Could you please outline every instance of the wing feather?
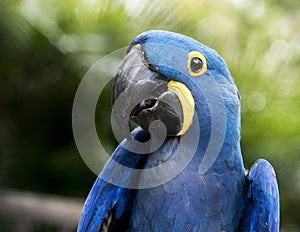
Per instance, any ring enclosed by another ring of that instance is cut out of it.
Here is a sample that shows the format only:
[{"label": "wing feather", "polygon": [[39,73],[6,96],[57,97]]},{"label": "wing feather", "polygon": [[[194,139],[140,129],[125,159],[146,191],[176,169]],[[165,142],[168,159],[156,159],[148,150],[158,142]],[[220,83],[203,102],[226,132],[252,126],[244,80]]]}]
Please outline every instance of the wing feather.
[{"label": "wing feather", "polygon": [[[102,179],[99,174],[85,202],[81,218],[76,232],[83,232],[90,231],[88,232],[110,231],[111,227],[117,228],[122,227],[122,229],[127,230],[124,227],[129,225],[117,225],[119,223],[123,223],[128,224],[131,212],[132,202],[135,197],[137,190],[120,187],[112,184]],[[117,148],[106,165],[103,170],[108,167],[111,159],[112,159],[124,165],[134,168],[142,168],[145,162],[145,156],[130,152],[124,149],[122,144],[127,141],[123,141]],[[138,129],[133,132],[134,138],[141,142],[149,140],[149,136],[148,132]],[[126,181],[130,181],[130,178],[137,178],[130,176],[130,172],[125,176],[121,177]]]},{"label": "wing feather", "polygon": [[279,231],[279,193],[278,186],[274,169],[268,161],[262,159],[258,159],[251,168],[247,176],[248,182],[247,202],[246,207],[244,218],[239,231],[257,231],[261,232],[262,231],[275,232]]}]

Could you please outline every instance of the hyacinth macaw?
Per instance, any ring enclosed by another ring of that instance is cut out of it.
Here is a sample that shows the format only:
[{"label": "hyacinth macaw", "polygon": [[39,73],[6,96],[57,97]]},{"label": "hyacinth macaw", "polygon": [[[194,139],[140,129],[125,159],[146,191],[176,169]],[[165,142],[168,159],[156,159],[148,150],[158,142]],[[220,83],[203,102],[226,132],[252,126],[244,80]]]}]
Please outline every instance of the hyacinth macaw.
[{"label": "hyacinth macaw", "polygon": [[[167,31],[147,31],[137,36],[130,44],[125,58],[120,66],[115,78],[112,93],[112,101],[114,105],[123,92],[128,95],[128,101],[124,101],[123,107],[130,103],[131,96],[139,95],[150,86],[153,90],[152,97],[140,99],[140,103],[135,105],[130,113],[130,117],[139,127],[132,132],[132,137],[141,144],[154,138],[149,129],[152,122],[159,120],[164,123],[167,135],[159,148],[140,153],[127,148],[131,140],[125,139],[114,152],[94,184],[85,203],[77,231],[141,231],[145,232],[184,231],[279,231],[279,194],[274,168],[264,159],[257,160],[248,172],[244,168],[240,146],[240,96],[225,62],[214,50],[187,36]],[[177,159],[163,172],[152,173],[154,179],[157,178],[157,184],[147,186],[136,170],[149,170],[170,160],[175,151],[188,133],[196,133],[191,135],[193,142],[187,139],[184,149],[179,150],[182,158],[191,156],[189,162],[172,177],[160,182],[160,177],[173,171],[173,165],[177,168],[181,165]],[[214,136],[224,136],[217,155],[208,153],[210,142],[215,149]],[[113,160],[134,171],[125,173],[111,165]],[[197,125],[198,131],[190,132],[193,125]],[[206,166],[200,170],[205,159],[209,160]],[[110,179],[105,179],[108,174]]]}]

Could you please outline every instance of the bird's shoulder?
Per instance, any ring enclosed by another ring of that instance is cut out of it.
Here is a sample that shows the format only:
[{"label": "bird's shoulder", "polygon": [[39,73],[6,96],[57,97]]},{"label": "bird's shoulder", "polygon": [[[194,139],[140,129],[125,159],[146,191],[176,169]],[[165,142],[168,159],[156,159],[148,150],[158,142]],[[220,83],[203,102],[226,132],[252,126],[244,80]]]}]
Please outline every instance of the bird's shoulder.
[{"label": "bird's shoulder", "polygon": [[[111,181],[105,173],[110,173],[112,170],[111,178],[115,178],[120,175],[114,164],[117,163],[134,169],[137,168],[142,168],[144,164],[143,156],[126,150],[123,146],[126,141],[123,141],[116,149],[109,160],[104,167],[102,171],[97,178],[85,202],[81,218],[77,230],[78,232],[89,231],[111,231],[111,227],[118,229],[120,226],[125,228],[128,226],[133,199],[134,199],[137,191],[136,189],[130,189],[112,182]],[[149,137],[148,133],[140,129],[137,129],[132,133],[133,137],[141,142],[147,140]],[[122,177],[121,180],[124,186],[131,178],[131,173],[121,173]]]},{"label": "bird's shoulder", "polygon": [[241,223],[240,230],[238,231],[270,231],[274,232],[279,231],[279,193],[277,181],[275,172],[271,164],[267,161],[263,159],[258,159],[253,165],[250,169],[246,176],[247,184],[247,202],[244,216]]}]

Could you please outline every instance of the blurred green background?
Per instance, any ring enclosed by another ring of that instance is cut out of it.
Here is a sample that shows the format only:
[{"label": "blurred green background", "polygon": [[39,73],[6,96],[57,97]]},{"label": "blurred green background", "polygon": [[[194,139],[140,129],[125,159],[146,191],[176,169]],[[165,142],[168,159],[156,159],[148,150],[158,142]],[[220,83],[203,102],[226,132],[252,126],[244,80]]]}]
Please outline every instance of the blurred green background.
[{"label": "blurred green background", "polygon": [[[262,157],[270,160],[277,173],[281,198],[281,231],[300,231],[300,30],[300,1],[292,0],[226,0],[222,1],[162,0],[113,0],[0,0],[0,187],[33,191],[74,197],[85,198],[96,177],[83,162],[76,148],[72,132],[72,105],[76,90],[83,76],[96,61],[107,54],[125,46],[138,34],[149,29],[160,29],[173,31],[188,35],[217,50],[227,62],[242,96],[242,148],[245,165],[248,169],[256,159]],[[96,115],[98,132],[102,142],[110,153],[116,145],[109,123],[110,119],[110,87],[108,86],[100,98],[101,108]]]}]

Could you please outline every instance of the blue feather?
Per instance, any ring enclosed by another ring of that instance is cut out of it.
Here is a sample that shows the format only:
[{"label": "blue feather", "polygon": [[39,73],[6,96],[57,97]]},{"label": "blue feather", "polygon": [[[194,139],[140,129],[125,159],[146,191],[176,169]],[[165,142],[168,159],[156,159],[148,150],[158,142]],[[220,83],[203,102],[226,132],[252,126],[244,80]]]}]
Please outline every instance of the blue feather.
[{"label": "blue feather", "polygon": [[[167,231],[270,231],[275,232],[279,230],[279,193],[275,173],[271,165],[266,160],[258,160],[247,173],[244,168],[240,146],[240,99],[238,90],[224,60],[212,49],[191,38],[175,33],[163,31],[148,31],[138,36],[130,43],[129,50],[138,43],[145,55],[150,69],[159,73],[167,79],[183,83],[190,91],[195,101],[195,109],[200,127],[200,135],[195,155],[189,164],[175,177],[169,181],[158,186],[144,189],[129,189],[114,185],[98,177],[85,203],[82,216],[77,231],[151,231],[156,232]],[[123,148],[125,141],[118,147],[104,168],[102,173],[111,173],[112,178],[117,178],[125,185],[133,181],[139,181],[138,177],[134,177],[132,173],[121,173],[113,169],[112,160],[131,168],[140,169],[148,169],[170,160],[183,137],[167,137],[162,146],[151,154],[142,155],[130,152]],[[224,138],[219,154],[211,167],[204,173],[199,173],[199,167],[204,158],[211,136],[213,126],[212,121],[211,106],[206,98],[206,93],[214,97],[215,91],[209,84],[208,79],[215,81],[222,96],[222,104],[212,97],[212,101],[217,112],[222,112],[220,107],[225,106],[225,112],[218,114],[216,118],[217,128],[221,128],[223,118],[225,117],[225,127]],[[201,52],[207,61],[207,72],[196,79],[189,75],[186,63],[187,54],[192,51]],[[133,132],[133,136],[141,142],[146,141],[150,138],[148,132],[138,129]],[[193,144],[189,144],[182,152],[183,157],[189,155]]]},{"label": "blue feather", "polygon": [[[109,228],[111,214],[114,210],[114,216],[117,220],[121,218],[125,212],[130,213],[131,201],[135,198],[136,190],[127,189],[120,187],[114,185],[109,183],[104,180],[99,176],[93,186],[85,202],[81,219],[80,220],[77,231],[79,232],[86,231],[90,231],[94,232],[99,231],[107,222]],[[113,154],[111,158],[117,161],[122,164],[132,168],[139,168],[143,167],[143,159],[140,155],[130,152],[129,152],[122,147],[128,141],[123,141],[118,147]],[[132,134],[134,138],[141,142],[149,140],[149,133],[140,129],[136,129]],[[128,177],[123,177],[126,181],[130,181],[131,176],[126,176]],[[125,208],[130,207],[127,209]]]},{"label": "blue feather", "polygon": [[247,204],[244,217],[242,226],[240,231],[279,231],[279,194],[277,182],[275,172],[272,166],[265,160],[259,158],[254,164],[251,168],[247,176],[248,181]]}]

